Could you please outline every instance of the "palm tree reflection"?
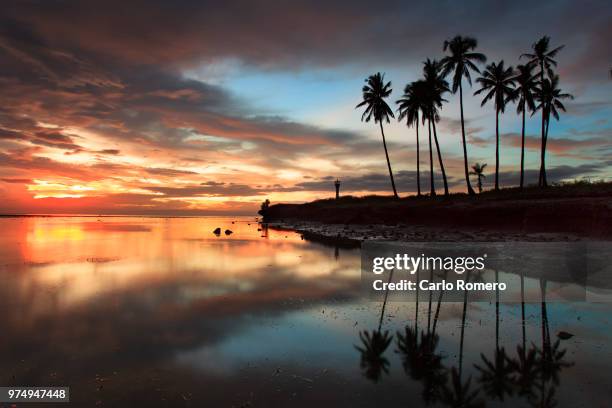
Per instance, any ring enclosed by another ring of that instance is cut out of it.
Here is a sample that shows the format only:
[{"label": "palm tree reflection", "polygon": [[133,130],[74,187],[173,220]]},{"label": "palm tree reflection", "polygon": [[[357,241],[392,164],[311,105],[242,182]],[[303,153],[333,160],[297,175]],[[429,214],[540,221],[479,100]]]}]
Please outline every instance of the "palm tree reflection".
[{"label": "palm tree reflection", "polygon": [[[432,325],[430,305],[426,325],[421,329],[419,325],[419,298],[417,293],[414,316],[414,324],[406,324],[403,330],[396,332],[396,352],[399,356],[405,373],[411,380],[422,384],[421,402],[427,406],[441,404],[451,407],[484,407],[485,403],[480,394],[481,389],[492,399],[504,401],[506,397],[515,396],[534,407],[553,407],[557,405],[556,390],[559,385],[561,370],[574,365],[565,360],[566,350],[562,348],[559,340],[551,344],[546,297],[546,281],[541,281],[541,323],[542,343],[540,347],[533,344],[528,347],[525,326],[525,309],[523,283],[521,283],[521,315],[522,337],[513,356],[506,353],[505,348],[500,346],[500,300],[498,292],[495,303],[496,319],[494,354],[488,356],[481,352],[479,363],[470,364],[479,374],[477,383],[472,382],[472,375],[467,375],[463,369],[463,348],[466,325],[468,295],[464,292],[459,358],[457,366],[445,366],[443,354],[438,350],[440,337],[436,330],[440,313],[442,293],[439,298]],[[388,293],[386,293],[381,310],[377,330],[359,332],[361,345],[356,347],[361,355],[361,366],[364,376],[377,383],[384,374],[388,374],[391,362],[384,355],[394,337],[382,328]],[[472,282],[482,280],[482,275],[469,274],[465,277]]]},{"label": "palm tree reflection", "polygon": [[[388,288],[385,292],[384,299],[381,309],[379,320],[378,329],[370,332],[366,329],[358,334],[361,342],[361,346],[354,346],[360,352],[361,356],[360,366],[363,371],[364,376],[375,383],[379,381],[383,373],[388,374],[389,360],[383,355],[391,343],[393,336],[390,336],[388,331],[382,332],[382,325],[386,306],[388,298]],[[389,282],[392,282],[393,270],[390,271],[389,278]]]},{"label": "palm tree reflection", "polygon": [[361,360],[360,365],[366,378],[375,382],[379,381],[383,373],[388,373],[389,361],[383,354],[389,346],[392,340],[392,336],[390,336],[388,331],[382,332],[377,330],[370,332],[366,330],[358,334],[361,341],[362,346],[355,346],[357,350],[361,353]]}]

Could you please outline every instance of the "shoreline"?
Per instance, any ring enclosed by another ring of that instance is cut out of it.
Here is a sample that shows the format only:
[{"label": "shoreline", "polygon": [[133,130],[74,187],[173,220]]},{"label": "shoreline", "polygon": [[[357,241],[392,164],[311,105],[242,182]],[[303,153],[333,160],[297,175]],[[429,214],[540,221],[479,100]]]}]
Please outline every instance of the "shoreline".
[{"label": "shoreline", "polygon": [[537,241],[612,240],[612,182],[593,185],[563,185],[544,190],[533,188],[522,191],[511,189],[492,191],[473,197],[462,194],[453,194],[447,197],[411,197],[396,199],[386,196],[353,197],[348,196],[337,199],[319,200],[302,204],[275,204],[261,211],[263,222],[274,228],[293,230],[320,240],[330,240],[335,239],[361,242],[365,240],[429,241]]}]

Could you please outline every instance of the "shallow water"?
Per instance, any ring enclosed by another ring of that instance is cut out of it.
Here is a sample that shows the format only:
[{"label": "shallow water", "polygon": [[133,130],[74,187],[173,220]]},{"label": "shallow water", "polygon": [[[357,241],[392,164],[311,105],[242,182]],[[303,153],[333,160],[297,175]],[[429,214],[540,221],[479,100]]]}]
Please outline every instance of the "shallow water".
[{"label": "shallow water", "polygon": [[[360,250],[337,248],[303,240],[297,233],[260,228],[252,217],[212,218],[33,217],[0,219],[0,311],[2,318],[0,346],[0,385],[70,385],[72,406],[308,407],[313,406],[461,406],[478,406],[608,406],[612,397],[608,373],[612,368],[610,303],[526,303],[524,337],[521,304],[500,304],[497,320],[495,302],[468,303],[464,314],[463,303],[442,303],[436,319],[437,304],[423,295],[417,308],[414,303],[389,302],[383,311],[381,303],[368,301],[360,292]],[[535,352],[525,364],[522,386],[516,366],[518,345]],[[217,227],[234,231],[230,236],[211,233]],[[561,330],[575,335],[557,343]]]}]

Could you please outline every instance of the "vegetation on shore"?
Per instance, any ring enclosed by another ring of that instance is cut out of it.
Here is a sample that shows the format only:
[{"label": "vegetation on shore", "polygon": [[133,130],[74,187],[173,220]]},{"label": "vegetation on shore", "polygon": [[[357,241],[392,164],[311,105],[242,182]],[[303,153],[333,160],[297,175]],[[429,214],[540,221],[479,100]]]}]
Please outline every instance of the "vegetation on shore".
[{"label": "vegetation on shore", "polygon": [[475,229],[516,230],[524,232],[564,232],[597,237],[612,237],[612,214],[609,209],[612,202],[612,182],[596,182],[578,181],[573,183],[553,184],[545,189],[534,186],[525,187],[521,190],[517,187],[485,191],[475,201],[467,193],[453,193],[435,198],[413,196],[397,199],[391,196],[371,196],[359,197],[345,196],[338,199],[324,199],[302,204],[275,204],[260,212],[266,222],[281,221],[312,221],[327,224],[359,224],[372,225],[377,224],[396,225],[401,224],[430,227],[447,227]]},{"label": "vegetation on shore", "polygon": [[[532,116],[539,111],[541,115],[541,134],[540,165],[538,187],[548,187],[545,159],[551,116],[559,121],[559,111],[566,111],[562,100],[574,98],[559,88],[559,77],[554,70],[558,64],[555,59],[562,46],[551,49],[549,37],[544,36],[532,45],[532,52],[520,55],[528,59],[527,63],[516,68],[506,66],[503,60],[488,64],[482,72],[480,66],[488,60],[485,55],[476,51],[478,43],[475,38],[459,35],[444,42],[443,49],[447,54],[440,61],[428,59],[424,62],[423,78],[405,85],[403,96],[396,102],[398,106],[398,121],[405,120],[407,127],[416,127],[417,169],[417,196],[421,196],[419,125],[427,122],[429,146],[430,196],[435,196],[432,130],[439,165],[444,184],[444,194],[449,195],[448,184],[435,124],[440,120],[439,112],[447,100],[443,98],[446,93],[459,93],[459,99],[465,179],[468,195],[475,195],[475,190],[471,187],[463,105],[464,78],[468,85],[472,86],[472,74],[482,74],[475,81],[482,86],[473,95],[485,94],[481,106],[490,101],[494,104],[496,119],[495,190],[500,189],[499,170],[499,120],[508,103],[516,103],[516,110],[522,121],[520,170],[520,190],[524,189],[524,160],[526,111]],[[367,122],[371,120],[379,124],[394,198],[398,196],[384,133],[383,122],[389,123],[394,114],[385,100],[392,92],[391,82],[384,79],[384,74],[379,72],[368,77],[362,90],[363,98],[356,108],[366,107],[361,120]],[[478,175],[479,183],[482,176]]]}]

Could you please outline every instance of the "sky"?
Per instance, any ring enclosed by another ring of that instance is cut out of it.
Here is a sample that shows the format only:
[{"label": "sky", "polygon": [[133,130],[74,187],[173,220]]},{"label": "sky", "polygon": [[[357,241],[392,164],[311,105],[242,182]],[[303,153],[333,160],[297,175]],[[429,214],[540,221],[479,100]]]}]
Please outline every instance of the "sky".
[{"label": "sky", "polygon": [[[342,194],[391,194],[379,126],[361,121],[361,112],[356,108],[366,76],[381,71],[394,89],[388,101],[394,110],[406,84],[421,77],[423,60],[444,57],[443,42],[458,34],[475,37],[489,64],[503,59],[508,66],[526,62],[518,57],[543,35],[551,36],[551,46],[566,45],[557,57],[561,88],[576,98],[566,103],[567,112],[550,125],[547,162],[550,180],[563,181],[586,178],[610,180],[612,173],[612,60],[612,7],[605,1],[492,2],[488,1],[260,1],[43,1],[5,1],[0,14],[0,214],[140,214],[179,215],[254,214],[262,201],[301,202],[334,196],[333,180],[340,178]],[[495,115],[492,106],[480,106],[481,99],[467,83],[464,98],[469,163],[489,163],[485,188],[492,186],[495,155]],[[399,194],[405,196],[416,192],[416,130],[394,121],[384,127]],[[438,129],[441,150],[452,191],[464,191],[458,95],[447,94]],[[515,185],[518,180],[521,121],[512,104],[500,118],[500,185]],[[539,114],[527,118],[526,182],[536,183],[539,163]],[[428,184],[427,128],[420,127],[422,184]],[[437,161],[434,168],[438,190],[442,187]]]}]

